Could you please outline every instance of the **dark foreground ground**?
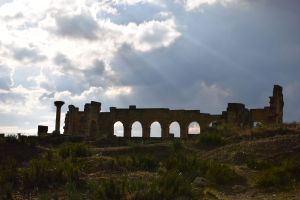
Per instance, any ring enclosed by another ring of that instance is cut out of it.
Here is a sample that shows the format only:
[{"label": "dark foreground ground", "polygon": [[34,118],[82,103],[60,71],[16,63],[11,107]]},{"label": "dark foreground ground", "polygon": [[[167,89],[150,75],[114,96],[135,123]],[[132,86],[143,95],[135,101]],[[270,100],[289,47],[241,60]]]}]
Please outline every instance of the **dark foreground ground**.
[{"label": "dark foreground ground", "polygon": [[17,139],[12,137],[0,138],[0,199],[132,199],[171,199],[279,199],[300,199],[300,131],[279,128],[271,128],[263,127],[252,130],[240,130],[229,127],[220,127],[206,131],[197,136],[184,141],[176,139],[166,141],[133,139],[129,140],[114,138],[102,138],[91,141],[79,137],[65,136],[58,137],[51,136],[42,138],[22,137]]}]

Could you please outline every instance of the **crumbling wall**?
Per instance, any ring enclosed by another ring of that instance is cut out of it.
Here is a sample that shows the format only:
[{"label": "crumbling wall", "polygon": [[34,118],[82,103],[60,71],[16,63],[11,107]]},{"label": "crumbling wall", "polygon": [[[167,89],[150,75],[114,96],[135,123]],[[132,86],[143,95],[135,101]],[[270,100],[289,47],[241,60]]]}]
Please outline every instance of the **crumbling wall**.
[{"label": "crumbling wall", "polygon": [[252,109],[250,110],[251,120],[253,122],[259,122],[265,124],[281,124],[283,121],[283,109],[284,105],[283,96],[283,92],[282,94],[283,89],[282,87],[278,85],[274,85],[273,92],[273,94],[270,98],[269,107],[265,107],[262,109]]},{"label": "crumbling wall", "polygon": [[249,127],[253,125],[253,122],[259,122],[269,124],[278,124],[282,123],[283,109],[284,104],[281,86],[275,85],[273,89],[273,96],[270,97],[270,106],[260,109],[247,109],[244,104],[238,103],[229,103],[226,111],[223,111],[221,115],[214,115],[202,113],[198,110],[171,110],[167,108],[148,108],[144,109],[138,108],[134,105],[129,106],[129,108],[121,108],[111,107],[109,112],[101,112],[101,103],[92,101],[92,102],[85,105],[84,111],[80,111],[77,107],[70,105],[69,110],[66,115],[65,122],[64,133],[67,134],[82,135],[91,137],[113,135],[114,133],[114,124],[119,121],[124,125],[124,137],[131,137],[132,124],[137,121],[141,123],[143,136],[145,138],[150,138],[150,127],[153,122],[159,122],[162,130],[162,138],[166,138],[170,137],[170,132],[169,127],[172,122],[178,122],[180,129],[180,137],[184,138],[188,137],[188,128],[191,122],[197,122],[203,131],[213,123],[229,123],[241,127]]}]

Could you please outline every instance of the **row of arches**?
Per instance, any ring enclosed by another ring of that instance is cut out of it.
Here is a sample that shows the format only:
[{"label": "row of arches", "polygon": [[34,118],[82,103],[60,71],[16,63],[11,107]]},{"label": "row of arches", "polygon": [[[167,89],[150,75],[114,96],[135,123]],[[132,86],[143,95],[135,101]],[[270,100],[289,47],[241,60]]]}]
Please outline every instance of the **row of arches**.
[{"label": "row of arches", "polygon": [[[150,137],[158,138],[162,137],[162,128],[160,123],[156,121],[150,125]],[[131,137],[142,137],[143,135],[143,129],[142,124],[138,121],[137,121],[132,124],[131,129]],[[173,134],[174,136],[179,138],[180,134],[181,128],[179,123],[175,121],[176,122],[172,122],[169,126],[169,134]],[[119,121],[114,124],[114,135],[118,137],[124,137],[124,126],[122,122]],[[191,122],[188,126],[188,134],[200,134],[201,131],[200,126],[198,122]]]}]

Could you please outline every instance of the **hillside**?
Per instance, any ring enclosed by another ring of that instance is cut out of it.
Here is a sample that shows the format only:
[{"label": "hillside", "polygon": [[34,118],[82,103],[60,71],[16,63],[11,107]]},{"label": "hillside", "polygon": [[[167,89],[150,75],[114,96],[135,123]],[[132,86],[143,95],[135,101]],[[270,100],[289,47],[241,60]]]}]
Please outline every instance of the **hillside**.
[{"label": "hillside", "polygon": [[279,128],[275,129],[263,128],[252,130],[239,130],[226,127],[205,131],[198,136],[184,141],[177,139],[165,141],[157,139],[144,141],[140,139],[102,138],[95,141],[84,140],[79,137],[68,136],[39,138],[35,137],[7,138],[0,138],[0,170],[0,199],[144,199],[299,199],[300,193],[300,132]]}]

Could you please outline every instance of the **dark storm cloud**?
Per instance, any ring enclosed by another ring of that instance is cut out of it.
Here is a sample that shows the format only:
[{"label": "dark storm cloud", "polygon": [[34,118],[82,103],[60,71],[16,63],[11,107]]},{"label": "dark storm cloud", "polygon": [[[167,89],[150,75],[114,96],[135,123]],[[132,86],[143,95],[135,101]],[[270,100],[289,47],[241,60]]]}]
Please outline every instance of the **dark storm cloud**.
[{"label": "dark storm cloud", "polygon": [[98,25],[96,21],[90,16],[85,14],[80,14],[82,15],[68,16],[59,16],[56,18],[57,32],[59,35],[67,37],[80,38],[91,40],[93,40],[97,39],[97,35],[96,33],[98,29]]},{"label": "dark storm cloud", "polygon": [[90,69],[84,71],[88,74],[86,75],[94,75],[99,76],[103,75],[103,74],[105,70],[105,63],[104,65],[103,61],[98,60],[94,60],[93,64],[90,68]]},{"label": "dark storm cloud", "polygon": [[46,58],[45,56],[40,54],[37,50],[28,48],[13,48],[12,51],[13,51],[13,55],[16,60],[23,61],[37,62],[45,60]]},{"label": "dark storm cloud", "polygon": [[[230,91],[228,96],[224,95],[222,101],[243,102],[249,107],[262,107],[268,104],[268,98],[272,93],[273,84],[281,84],[285,89],[295,82],[299,84],[300,64],[300,27],[296,25],[300,19],[299,4],[294,1],[289,1],[291,5],[285,5],[280,1],[257,1],[250,3],[250,7],[234,6],[223,7],[219,5],[213,6],[207,6],[203,12],[187,12],[177,7],[170,7],[179,25],[182,36],[171,47],[157,51],[142,53],[125,46],[120,50],[112,63],[112,67],[119,75],[120,84],[131,85],[135,88],[135,94],[133,98],[143,106],[162,105],[171,105],[175,107],[198,107],[205,111],[216,112],[211,104],[215,97],[208,98],[210,89],[205,96],[202,91],[205,87],[199,87],[199,82],[203,81],[207,87],[215,85],[222,89]],[[300,111],[292,108],[299,106],[299,97],[285,94],[286,103],[285,112],[285,120],[290,121],[300,115]],[[217,109],[225,109],[225,103]],[[216,92],[212,87],[211,92]]]},{"label": "dark storm cloud", "polygon": [[96,86],[96,87],[100,86],[102,87],[108,84],[108,78],[105,74],[105,65],[102,61],[97,59],[92,62],[91,66],[84,66],[88,69],[80,69],[80,67],[75,65],[66,55],[59,53],[53,58],[53,63],[60,67],[60,72],[64,74],[53,78],[56,85],[58,91],[69,91],[75,94],[79,94],[85,90],[92,86]]},{"label": "dark storm cloud", "polygon": [[105,83],[105,76],[103,76],[105,72],[105,65],[102,61],[98,60],[94,60],[93,65],[89,67],[90,68],[83,71],[83,72],[85,79],[85,81],[89,83],[90,86],[103,86]]}]

